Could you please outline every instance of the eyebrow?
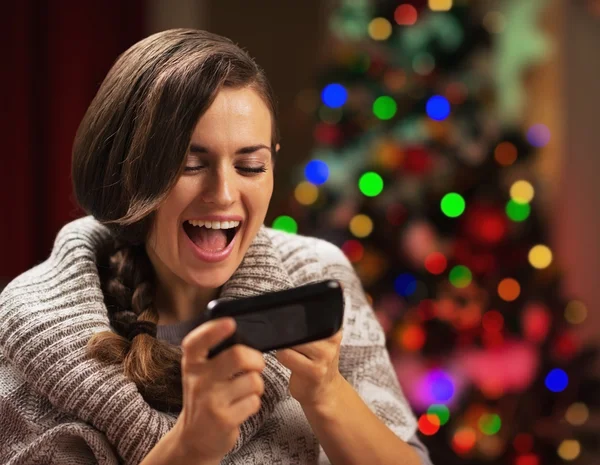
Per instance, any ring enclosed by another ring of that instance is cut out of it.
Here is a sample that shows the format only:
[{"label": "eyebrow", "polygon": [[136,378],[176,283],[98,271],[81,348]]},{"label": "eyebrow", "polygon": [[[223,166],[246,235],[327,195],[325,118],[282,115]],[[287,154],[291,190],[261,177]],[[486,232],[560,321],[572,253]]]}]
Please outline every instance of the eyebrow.
[{"label": "eyebrow", "polygon": [[[257,144],[251,146],[243,147],[237,150],[234,154],[239,155],[250,154],[262,149],[266,149],[271,153],[271,148],[263,144]],[[190,145],[190,153],[208,153],[209,151],[204,147],[198,144],[192,143]]]}]

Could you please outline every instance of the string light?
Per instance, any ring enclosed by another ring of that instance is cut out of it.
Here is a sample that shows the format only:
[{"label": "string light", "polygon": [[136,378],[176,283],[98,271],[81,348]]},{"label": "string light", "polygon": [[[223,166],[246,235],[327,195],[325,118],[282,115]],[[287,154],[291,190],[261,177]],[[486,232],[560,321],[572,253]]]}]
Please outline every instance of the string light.
[{"label": "string light", "polygon": [[510,191],[510,195],[513,200],[518,203],[523,204],[529,203],[533,199],[535,192],[534,188],[529,181],[521,180],[516,182],[511,186]]},{"label": "string light", "polygon": [[452,448],[457,454],[462,455],[468,453],[475,445],[477,436],[475,431],[472,427],[464,427],[458,428],[452,439]]},{"label": "string light", "polygon": [[298,227],[297,223],[292,217],[285,215],[277,217],[274,221],[272,225],[273,229],[279,230],[294,234],[297,233]]},{"label": "string light", "polygon": [[433,369],[426,377],[425,384],[429,387],[430,393],[433,398],[437,402],[445,403],[451,400],[454,394],[454,384],[450,377],[442,370],[438,369]]},{"label": "string light", "polygon": [[397,110],[397,105],[393,98],[386,96],[380,96],[374,101],[373,106],[373,112],[376,117],[382,120],[389,120],[396,114]]},{"label": "string light", "polygon": [[519,297],[520,293],[520,286],[518,282],[514,279],[510,278],[505,278],[499,283],[498,288],[498,293],[501,298],[506,301],[511,302],[515,300]]},{"label": "string light", "polygon": [[548,247],[544,245],[535,245],[530,251],[528,255],[529,262],[534,268],[541,269],[547,268],[551,264],[553,257],[552,251]]},{"label": "string light", "polygon": [[387,40],[391,36],[392,32],[392,25],[387,19],[382,17],[378,17],[373,19],[369,24],[368,28],[368,32],[370,36],[373,40],[382,41]]},{"label": "string light", "polygon": [[326,182],[329,176],[329,169],[328,165],[324,162],[320,160],[313,160],[308,162],[306,166],[304,171],[306,179],[311,183],[316,185],[320,185]]},{"label": "string light", "polygon": [[568,303],[565,309],[564,316],[567,321],[572,324],[580,324],[584,322],[587,317],[587,309],[584,303],[577,300],[575,300]]},{"label": "string light", "polygon": [[517,202],[511,199],[506,206],[506,214],[512,221],[517,222],[521,222],[527,219],[530,215],[531,209],[530,205],[526,203],[525,204]]},{"label": "string light", "polygon": [[426,257],[425,262],[425,267],[427,271],[434,275],[438,275],[444,272],[447,266],[447,259],[442,253],[438,252],[433,252]]},{"label": "string light", "polygon": [[374,197],[378,195],[382,192],[384,185],[383,180],[380,175],[374,172],[367,172],[362,175],[359,180],[359,189],[365,196],[370,197]]},{"label": "string light", "polygon": [[426,106],[426,112],[430,118],[436,121],[443,121],[449,116],[451,109],[449,101],[445,97],[438,95],[434,95],[427,101]]},{"label": "string light", "polygon": [[421,350],[425,342],[426,338],[426,333],[420,325],[416,324],[408,324],[403,328],[401,328],[400,333],[400,338],[401,346],[407,350],[412,352],[416,352]]},{"label": "string light", "polygon": [[498,144],[494,152],[494,156],[497,163],[503,166],[510,166],[516,161],[518,154],[517,147],[516,149],[515,145],[509,142],[503,142]]},{"label": "string light", "polygon": [[464,288],[470,285],[472,281],[472,274],[470,270],[466,266],[458,265],[453,267],[449,274],[449,279],[452,285],[458,288]]},{"label": "string light", "polygon": [[397,293],[398,294],[403,297],[407,297],[411,295],[416,291],[417,283],[415,277],[410,273],[403,273],[396,278],[394,282],[394,288]]},{"label": "string light", "polygon": [[440,425],[445,425],[449,420],[450,416],[450,412],[447,406],[443,404],[433,404],[428,408],[427,413],[437,416],[439,420]]},{"label": "string light", "polygon": [[558,448],[558,454],[563,460],[570,461],[575,460],[579,456],[581,451],[581,447],[579,441],[570,439],[562,441]]},{"label": "string light", "polygon": [[545,379],[545,384],[547,388],[551,391],[556,393],[561,392],[565,390],[568,384],[568,376],[565,371],[559,368],[555,368],[550,371],[547,375]]},{"label": "string light", "polygon": [[373,229],[373,222],[369,216],[362,214],[358,214],[350,220],[349,228],[352,234],[358,238],[362,238],[366,237],[370,235]]},{"label": "string light", "polygon": [[442,212],[448,217],[455,218],[462,215],[465,210],[466,204],[464,198],[460,194],[452,192],[447,194],[442,198],[441,205]]},{"label": "string light", "polygon": [[433,11],[448,11],[452,8],[453,0],[428,0],[428,4],[430,9]]},{"label": "string light", "polygon": [[527,138],[530,144],[535,147],[541,148],[548,144],[551,136],[550,130],[543,124],[537,124],[530,127],[527,133]]},{"label": "string light", "polygon": [[403,4],[398,6],[395,10],[394,14],[394,18],[397,24],[403,26],[407,26],[414,25],[418,18],[418,13],[416,9],[413,5],[407,4]]},{"label": "string light", "polygon": [[570,405],[565,414],[565,419],[571,424],[575,426],[580,426],[584,424],[588,420],[589,416],[589,409],[584,403],[578,402]]},{"label": "string light", "polygon": [[498,414],[488,414],[486,413],[481,416],[478,423],[480,430],[486,435],[493,435],[499,432],[501,428],[501,420]]},{"label": "string light", "polygon": [[440,425],[439,419],[436,415],[428,414],[422,414],[418,421],[418,427],[420,432],[425,435],[429,436],[433,435],[439,431]]},{"label": "string light", "polygon": [[333,83],[326,86],[321,93],[321,97],[324,104],[332,108],[337,108],[342,106],[346,103],[348,96],[347,90],[341,84],[337,83]]},{"label": "string light", "polygon": [[317,200],[318,196],[318,189],[315,185],[311,183],[306,181],[301,181],[296,187],[294,193],[296,200],[302,205],[308,206],[313,204]]}]

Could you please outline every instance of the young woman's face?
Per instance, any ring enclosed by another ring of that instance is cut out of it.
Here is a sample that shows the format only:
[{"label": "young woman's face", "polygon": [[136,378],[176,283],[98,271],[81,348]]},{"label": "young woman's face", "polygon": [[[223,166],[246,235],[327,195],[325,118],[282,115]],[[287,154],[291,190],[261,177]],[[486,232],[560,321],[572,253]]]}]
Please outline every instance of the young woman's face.
[{"label": "young woman's face", "polygon": [[273,169],[271,149],[271,116],[270,111],[257,92],[250,88],[235,89],[223,88],[207,111],[199,120],[193,132],[188,151],[185,171],[156,213],[156,220],[147,243],[147,249],[159,275],[168,280],[181,280],[190,285],[202,288],[219,288],[230,278],[241,262],[248,248],[264,221],[273,189]]}]

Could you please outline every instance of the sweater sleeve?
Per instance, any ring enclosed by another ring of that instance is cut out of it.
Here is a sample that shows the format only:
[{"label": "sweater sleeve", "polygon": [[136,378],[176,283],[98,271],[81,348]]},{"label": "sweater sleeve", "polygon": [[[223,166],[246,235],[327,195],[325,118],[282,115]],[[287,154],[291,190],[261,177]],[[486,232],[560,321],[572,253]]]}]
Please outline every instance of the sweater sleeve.
[{"label": "sweater sleeve", "polygon": [[55,409],[46,399],[34,392],[31,388],[10,365],[0,351],[0,463],[8,465],[52,464],[71,465],[86,465],[90,464],[111,465],[119,463],[116,455],[104,434],[84,422],[71,418]]},{"label": "sweater sleeve", "polygon": [[367,300],[362,285],[351,264],[341,250],[334,245],[325,241],[318,241],[316,246],[319,259],[323,266],[323,279],[338,279],[344,288],[345,310],[342,342],[340,356],[340,372],[354,388],[369,407],[397,436],[414,447],[425,465],[430,463],[425,446],[416,438],[416,420],[404,396],[385,345],[385,336],[373,310]]}]

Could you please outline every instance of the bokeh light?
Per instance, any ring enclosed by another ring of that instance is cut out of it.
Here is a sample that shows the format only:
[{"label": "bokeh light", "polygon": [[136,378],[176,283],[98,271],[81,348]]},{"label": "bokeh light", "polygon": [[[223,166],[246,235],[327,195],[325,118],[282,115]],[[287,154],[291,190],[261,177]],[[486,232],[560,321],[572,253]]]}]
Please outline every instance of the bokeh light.
[{"label": "bokeh light", "polygon": [[539,244],[530,249],[528,256],[529,262],[534,268],[541,269],[547,268],[551,264],[553,257],[552,251],[547,246]]},{"label": "bokeh light", "polygon": [[534,439],[532,435],[528,433],[520,433],[515,436],[513,441],[513,445],[516,451],[521,454],[525,454],[530,452],[533,448]]},{"label": "bokeh light", "polygon": [[388,120],[392,118],[396,113],[397,109],[397,105],[394,99],[388,96],[380,96],[374,101],[373,106],[373,112],[376,117],[382,120]]},{"label": "bokeh light", "polygon": [[416,324],[410,323],[401,328],[400,333],[400,342],[402,347],[408,351],[415,352],[420,351],[425,343],[426,339],[426,333],[420,325]]},{"label": "bokeh light", "polygon": [[306,181],[301,181],[296,187],[294,193],[295,199],[302,205],[308,206],[313,204],[317,200],[318,196],[318,189],[315,185],[311,183]]},{"label": "bokeh light", "polygon": [[490,11],[484,16],[483,20],[483,24],[486,29],[491,33],[500,33],[504,30],[506,23],[506,19],[504,15],[500,12],[496,11]]},{"label": "bokeh light", "polygon": [[559,368],[555,368],[550,371],[547,375],[545,379],[545,384],[547,388],[551,391],[556,393],[561,392],[565,390],[568,384],[568,376],[565,371]]},{"label": "bokeh light", "polygon": [[472,450],[475,445],[477,437],[476,432],[473,428],[464,426],[458,429],[455,433],[452,439],[452,448],[457,454],[462,455],[466,454]]},{"label": "bokeh light", "polygon": [[575,426],[580,426],[584,424],[588,420],[589,416],[589,410],[585,403],[577,402],[570,405],[565,414],[565,419],[571,424]]},{"label": "bokeh light", "polygon": [[557,454],[564,460],[567,461],[571,461],[577,459],[581,451],[581,447],[579,441],[571,439],[567,439],[562,441],[558,448]]},{"label": "bokeh light", "polygon": [[355,236],[359,238],[363,238],[369,236],[373,229],[373,222],[369,216],[362,214],[355,215],[350,221],[349,226],[350,232]]},{"label": "bokeh light", "polygon": [[534,146],[539,148],[543,147],[549,143],[551,136],[549,128],[543,124],[535,124],[529,128],[527,134],[527,138],[530,144]]},{"label": "bokeh light", "polygon": [[433,11],[448,11],[452,8],[453,0],[428,0],[428,4],[430,9]]},{"label": "bokeh light", "polygon": [[336,108],[332,108],[323,104],[319,109],[318,114],[320,120],[326,123],[331,124],[336,124],[340,122],[343,116],[343,112],[341,107]]},{"label": "bokeh light", "polygon": [[484,329],[489,332],[499,332],[503,329],[504,323],[504,318],[501,313],[495,310],[490,310],[483,315],[482,320],[482,325]]},{"label": "bokeh light", "polygon": [[445,403],[451,400],[454,395],[454,384],[451,378],[441,369],[434,369],[426,376],[426,384],[429,388],[431,396],[436,402]]},{"label": "bokeh light", "polygon": [[304,171],[306,179],[311,183],[316,185],[320,185],[326,182],[329,176],[329,169],[328,165],[324,162],[320,160],[312,160],[306,164],[305,171]]},{"label": "bokeh light", "polygon": [[425,262],[425,266],[426,270],[432,274],[437,275],[441,274],[446,270],[447,264],[447,259],[442,253],[438,252],[433,252],[426,257]]},{"label": "bokeh light", "polygon": [[384,185],[383,180],[380,175],[374,172],[367,172],[362,175],[359,180],[359,189],[365,196],[370,197],[374,197],[378,195],[382,192]]},{"label": "bokeh light", "polygon": [[414,71],[418,74],[422,76],[426,76],[430,74],[435,68],[435,59],[430,53],[425,52],[416,55],[413,60],[412,65]]},{"label": "bokeh light", "polygon": [[363,258],[364,254],[364,248],[362,244],[357,240],[351,239],[344,242],[341,247],[342,250],[349,260],[350,262],[354,263],[359,261]]},{"label": "bokeh light", "polygon": [[413,5],[407,4],[400,4],[395,10],[394,14],[394,18],[397,24],[403,26],[407,26],[414,25],[418,18],[418,13],[416,9]]},{"label": "bokeh light", "polygon": [[565,309],[564,316],[567,321],[572,324],[581,324],[586,320],[588,312],[586,307],[584,303],[577,300],[573,300],[568,303]]},{"label": "bokeh light", "polygon": [[522,180],[514,182],[510,189],[510,195],[513,200],[518,203],[523,204],[530,203],[534,196],[535,191],[532,185],[528,181]]},{"label": "bokeh light", "polygon": [[449,279],[452,285],[458,288],[464,288],[470,285],[472,281],[472,274],[469,268],[463,265],[457,265],[452,268],[449,274]]},{"label": "bokeh light", "polygon": [[506,214],[512,221],[517,222],[521,222],[527,219],[531,212],[531,208],[529,204],[525,204],[517,202],[511,199],[506,206]]},{"label": "bokeh light", "polygon": [[501,298],[507,302],[511,302],[515,300],[519,297],[521,289],[519,283],[515,279],[509,278],[505,278],[499,283],[498,288],[498,293]]},{"label": "bokeh light", "polygon": [[440,427],[440,423],[439,419],[436,415],[428,414],[422,414],[418,421],[418,427],[420,432],[425,435],[429,436],[434,435],[438,431]]},{"label": "bokeh light", "polygon": [[449,116],[451,109],[449,101],[444,97],[439,95],[435,95],[428,100],[426,104],[426,111],[429,117],[434,120],[439,121],[443,121]]},{"label": "bokeh light", "polygon": [[369,36],[374,40],[380,41],[387,40],[391,36],[392,32],[392,26],[390,22],[385,18],[381,17],[377,17],[372,20],[369,24],[368,29]]},{"label": "bokeh light", "polygon": [[494,152],[494,156],[497,163],[503,166],[510,166],[516,161],[518,154],[517,147],[516,149],[515,145],[509,142],[503,142],[498,144]]},{"label": "bokeh light", "polygon": [[482,415],[479,419],[478,424],[480,429],[484,434],[488,435],[492,435],[496,434],[500,431],[501,427],[501,420],[499,416],[500,415],[487,413]]},{"label": "bokeh light", "polygon": [[460,194],[452,192],[447,194],[442,198],[441,205],[442,212],[447,216],[453,218],[460,216],[465,210],[466,204],[464,198]]},{"label": "bokeh light", "polygon": [[428,408],[427,413],[437,416],[441,425],[445,425],[449,420],[450,416],[450,412],[447,406],[443,404],[433,404]]},{"label": "bokeh light", "polygon": [[417,282],[415,277],[410,273],[403,273],[398,276],[394,281],[394,288],[397,294],[403,297],[407,297],[413,294],[416,290],[417,286]]},{"label": "bokeh light", "polygon": [[514,465],[541,465],[540,460],[538,455],[532,453],[528,453],[523,455],[517,456],[514,462]]},{"label": "bokeh light", "polygon": [[332,108],[337,108],[343,106],[346,102],[348,97],[348,93],[344,86],[338,83],[333,83],[326,86],[323,90],[321,94],[321,98],[324,104]]},{"label": "bokeh light", "polygon": [[278,217],[274,220],[272,225],[273,229],[279,230],[295,234],[297,233],[298,227],[297,223],[291,216],[283,215]]}]

